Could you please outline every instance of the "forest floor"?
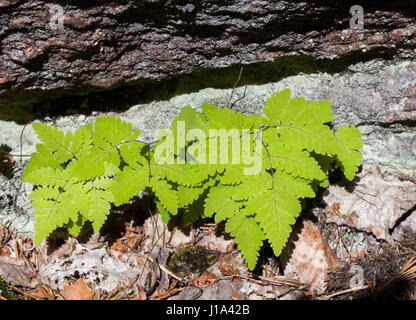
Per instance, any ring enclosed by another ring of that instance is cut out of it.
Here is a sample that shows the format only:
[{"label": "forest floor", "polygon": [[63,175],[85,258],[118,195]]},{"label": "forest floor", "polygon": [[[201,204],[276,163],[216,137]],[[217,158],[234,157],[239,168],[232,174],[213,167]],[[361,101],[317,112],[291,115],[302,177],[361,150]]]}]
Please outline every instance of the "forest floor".
[{"label": "forest floor", "polygon": [[276,258],[267,244],[262,248],[257,266],[253,272],[249,271],[234,243],[224,232],[224,225],[207,220],[184,230],[176,227],[181,221],[173,221],[165,227],[150,199],[145,198],[120,208],[111,215],[99,234],[93,234],[91,228],[85,228],[77,238],[58,230],[36,248],[31,240],[0,224],[0,299],[71,300],[237,300],[288,300],[311,299],[323,300],[336,299],[383,299],[416,300],[416,234],[406,233],[395,244],[375,239],[373,235],[345,226],[324,222],[325,209],[301,215],[286,248],[280,257]]}]

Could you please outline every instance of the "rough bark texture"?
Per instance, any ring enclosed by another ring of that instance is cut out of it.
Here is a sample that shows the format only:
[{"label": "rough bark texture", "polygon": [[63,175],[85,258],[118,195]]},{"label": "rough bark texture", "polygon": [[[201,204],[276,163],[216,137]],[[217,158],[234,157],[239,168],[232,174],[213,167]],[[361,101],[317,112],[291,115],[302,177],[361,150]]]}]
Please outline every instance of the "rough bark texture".
[{"label": "rough bark texture", "polygon": [[[290,1],[243,0],[189,1],[61,1],[48,2],[39,0],[11,1],[0,0],[0,146],[5,143],[12,154],[29,154],[34,151],[38,140],[31,126],[23,126],[26,122],[40,119],[63,130],[73,130],[92,121],[97,116],[109,111],[142,130],[142,139],[152,141],[159,128],[167,127],[185,105],[198,109],[203,102],[226,107],[233,91],[232,107],[239,112],[260,112],[266,98],[277,91],[290,87],[293,97],[301,96],[309,100],[329,99],[334,111],[333,129],[341,125],[356,125],[363,134],[363,167],[355,182],[347,188],[330,187],[324,198],[329,207],[337,207],[341,213],[351,213],[351,221],[336,219],[332,221],[372,233],[378,238],[390,240],[399,237],[406,228],[416,232],[416,6],[415,0],[399,1],[360,1],[365,13],[364,30],[349,29],[350,7],[356,2],[340,0]],[[20,182],[20,176],[24,163],[19,163],[12,178],[0,177],[0,220],[9,219],[16,207],[25,207],[33,186]],[[65,16],[63,30],[51,30],[48,25],[51,19],[49,8],[58,3],[63,7]],[[20,214],[13,222],[20,232],[32,233],[34,217]],[[232,90],[242,65],[244,70],[238,86]]]},{"label": "rough bark texture", "polygon": [[[414,0],[400,1],[361,1],[365,11],[364,30],[354,30],[349,27],[351,1],[316,0],[307,2],[297,0],[285,1],[261,0],[175,1],[142,0],[138,1],[84,1],[0,0],[0,116],[4,119],[23,120],[19,106],[24,106],[28,118],[40,108],[48,108],[44,101],[55,102],[58,97],[86,95],[105,89],[125,88],[112,95],[119,103],[133,104],[131,96],[149,96],[148,89],[161,80],[174,79],[181,75],[215,70],[218,79],[221,74],[216,69],[241,64],[272,63],[258,70],[273,70],[268,75],[255,73],[245,79],[249,82],[275,80],[290,74],[319,70],[336,72],[344,69],[351,63],[378,57],[406,59],[415,55],[416,41],[416,4]],[[64,29],[51,29],[49,25],[53,15],[48,11],[56,3],[64,8]],[[232,81],[209,78],[209,85],[226,87],[232,86]],[[82,101],[76,98],[61,104],[61,108],[79,107]],[[126,90],[126,84],[135,86],[134,90]],[[145,89],[137,92],[137,85]]]}]

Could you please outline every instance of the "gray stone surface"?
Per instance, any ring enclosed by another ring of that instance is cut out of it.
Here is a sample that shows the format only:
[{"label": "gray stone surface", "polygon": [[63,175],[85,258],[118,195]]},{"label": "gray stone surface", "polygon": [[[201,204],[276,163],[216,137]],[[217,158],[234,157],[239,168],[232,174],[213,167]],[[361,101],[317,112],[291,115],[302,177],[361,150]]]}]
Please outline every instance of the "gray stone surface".
[{"label": "gray stone surface", "polygon": [[[241,98],[233,107],[236,111],[245,113],[260,112],[267,98],[277,91],[290,87],[293,97],[302,96],[309,100],[329,99],[334,111],[333,126],[346,125],[355,125],[362,131],[364,144],[363,152],[364,162],[378,164],[383,172],[392,173],[402,173],[416,178],[416,63],[409,61],[390,62],[375,60],[350,66],[351,72],[304,74],[288,77],[280,81],[261,85],[250,85],[246,87],[238,87],[235,91],[232,102]],[[196,92],[176,96],[168,100],[160,100],[134,106],[122,113],[107,113],[119,116],[122,120],[132,123],[133,127],[142,129],[142,139],[146,141],[153,140],[159,128],[167,128],[183,107],[189,105],[198,110],[203,102],[210,103],[220,106],[227,106],[232,89],[222,89],[206,88]],[[5,143],[12,147],[14,153],[20,153],[20,136],[23,126],[12,122],[0,120],[0,144]],[[74,130],[93,120],[93,116],[81,115],[62,117],[46,122],[63,130]],[[26,126],[22,139],[23,154],[34,152],[38,140],[30,126]],[[103,115],[98,112],[94,115]]]},{"label": "gray stone surface", "polygon": [[[364,146],[362,150],[364,164],[377,164],[383,176],[399,176],[414,182],[416,175],[416,64],[411,61],[388,62],[379,60],[350,66],[351,72],[302,74],[285,78],[280,81],[259,85],[237,87],[231,102],[238,100],[232,107],[237,111],[245,113],[260,112],[266,99],[277,91],[290,87],[293,97],[302,96],[309,100],[329,99],[334,111],[333,129],[341,125],[355,125],[362,131]],[[171,122],[184,106],[189,105],[198,110],[203,102],[211,103],[220,106],[227,106],[232,89],[222,89],[206,88],[196,92],[179,95],[167,100],[153,101],[149,103],[137,105],[122,113],[110,112],[125,121],[132,123],[134,128],[140,128],[142,132],[141,140],[154,141],[157,129],[169,127]],[[23,126],[12,122],[0,121],[0,144],[5,143],[11,147],[14,154],[20,154],[20,136]],[[97,112],[90,116],[81,115],[61,117],[45,121],[63,130],[75,130],[103,113]],[[38,140],[31,127],[27,125],[22,136],[22,154],[29,154],[34,151]],[[11,181],[2,180],[0,191],[15,197],[17,192],[10,186],[20,184],[18,175]],[[19,193],[20,199],[26,199],[31,187],[26,185]],[[396,199],[401,198],[398,193]]]}]

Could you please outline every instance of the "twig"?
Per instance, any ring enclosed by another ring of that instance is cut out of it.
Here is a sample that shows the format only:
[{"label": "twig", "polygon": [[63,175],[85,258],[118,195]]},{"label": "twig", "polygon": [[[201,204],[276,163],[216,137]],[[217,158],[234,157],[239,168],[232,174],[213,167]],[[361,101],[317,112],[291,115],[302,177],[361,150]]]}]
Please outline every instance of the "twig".
[{"label": "twig", "polygon": [[369,287],[368,285],[365,285],[361,287],[352,288],[345,290],[341,291],[325,296],[320,299],[322,300],[328,300],[336,296],[348,293],[359,291],[366,289],[370,288]]},{"label": "twig", "polygon": [[23,153],[22,148],[23,150],[23,134],[25,129],[28,124],[29,126],[29,122],[27,123],[26,123],[22,129],[20,136],[20,162],[22,162]]},{"label": "twig", "polygon": [[[116,288],[111,292],[109,294],[105,299],[106,300],[111,300],[120,299],[120,297],[114,297],[115,295],[121,291],[123,291],[125,293],[124,289],[131,287],[131,284],[128,284],[122,287]],[[126,293],[125,295],[127,296]]]},{"label": "twig", "polygon": [[181,282],[185,282],[185,280],[176,275],[163,265],[159,263],[151,257],[149,256],[150,257],[145,257],[146,259],[155,264],[161,269],[169,275],[175,279]]},{"label": "twig", "polygon": [[245,98],[247,89],[247,86],[245,86],[244,89],[244,91],[242,95],[238,98],[231,104],[230,109],[232,109],[238,101],[239,101]]},{"label": "twig", "polygon": [[239,75],[235,83],[234,84],[231,94],[229,98],[229,100],[227,104],[227,108],[229,108],[230,107],[232,98],[234,94],[235,89],[239,82],[241,78],[243,70],[243,66],[242,68],[241,66]]},{"label": "twig", "polygon": [[300,281],[283,277],[278,276],[276,277],[271,278],[267,277],[259,276],[260,279],[264,281],[268,282],[271,284],[282,285],[286,285],[298,287],[302,285],[301,284]]},{"label": "twig", "polygon": [[165,292],[154,294],[150,297],[156,300],[163,300],[187,288],[185,287],[181,288],[175,288]]},{"label": "twig", "polygon": [[12,154],[7,152],[3,150],[0,150],[0,152],[4,154],[5,156],[10,157],[31,157],[31,155],[21,154]]},{"label": "twig", "polygon": [[240,274],[236,274],[228,277],[223,278],[225,279],[231,277],[238,277],[243,278],[256,283],[263,285],[265,285],[264,281],[268,283],[266,284],[278,285],[280,286],[285,285],[297,287],[300,287],[301,285],[300,281],[296,280],[288,279],[284,277],[269,278],[260,276],[259,278],[262,280],[255,279],[247,276],[245,276]]},{"label": "twig", "polygon": [[350,250],[347,246],[347,244],[346,244],[344,239],[340,232],[339,227],[337,227],[337,232],[338,236],[346,251],[350,258],[352,257],[350,251]]}]

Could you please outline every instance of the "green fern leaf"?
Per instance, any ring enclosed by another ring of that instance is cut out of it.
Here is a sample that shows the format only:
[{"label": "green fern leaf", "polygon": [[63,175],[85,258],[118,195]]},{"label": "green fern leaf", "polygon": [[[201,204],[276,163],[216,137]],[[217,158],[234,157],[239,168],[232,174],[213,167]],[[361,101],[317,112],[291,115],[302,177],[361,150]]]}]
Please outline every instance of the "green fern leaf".
[{"label": "green fern leaf", "polygon": [[122,204],[126,202],[143,190],[149,185],[149,172],[147,167],[143,166],[138,167],[137,169],[133,169],[127,166],[116,175],[112,184],[110,188],[110,191],[114,196],[115,201],[114,202],[117,206]]},{"label": "green fern leaf", "polygon": [[35,220],[34,229],[35,227],[34,238],[34,245],[38,245],[43,240],[53,231],[58,227],[61,227],[69,221],[69,217],[62,214],[60,204],[54,201],[50,200],[35,200],[31,204],[34,209]]},{"label": "green fern leaf", "polygon": [[229,233],[233,236],[239,250],[242,254],[249,268],[253,270],[256,265],[259,254],[259,250],[263,243],[266,237],[254,218],[248,218],[241,214],[235,214],[227,220],[225,227],[225,231]]},{"label": "green fern leaf", "polygon": [[38,137],[44,144],[55,160],[59,163],[63,163],[71,159],[74,155],[70,149],[70,145],[72,141],[72,133],[70,132],[65,133],[61,131],[54,127],[51,127],[45,124],[34,122],[32,125]]},{"label": "green fern leaf", "polygon": [[344,126],[340,126],[337,131],[336,137],[342,147],[341,152],[337,154],[337,159],[341,165],[346,178],[352,181],[361,163],[362,155],[358,150],[362,148],[362,144],[361,140],[362,134],[357,128],[353,127]]},{"label": "green fern leaf", "polygon": [[276,138],[272,142],[266,140],[267,148],[269,152],[268,155],[270,158],[273,168],[279,170],[283,170],[294,176],[312,180],[314,179],[321,180],[325,178],[325,175],[318,164],[315,159],[310,156],[309,152],[303,151],[298,149],[292,145],[283,143],[283,138]]},{"label": "green fern leaf", "polygon": [[273,95],[266,100],[266,104],[263,109],[263,113],[266,115],[267,119],[262,119],[262,123],[267,126],[273,126],[280,125],[285,118],[285,115],[288,109],[289,104],[290,100],[290,89],[285,89]]},{"label": "green fern leaf", "polygon": [[92,145],[92,123],[81,128],[75,132],[72,143],[70,147],[70,151],[75,157],[79,159],[81,158],[89,155],[91,151]]},{"label": "green fern leaf", "polygon": [[255,214],[255,219],[259,224],[269,241],[275,255],[279,256],[291,232],[291,226],[300,212],[301,208],[299,201],[295,196],[287,192],[272,189],[263,193],[260,199],[256,199],[252,198],[248,200],[245,210],[246,214]]},{"label": "green fern leaf", "polygon": [[118,145],[123,141],[127,141],[134,140],[138,138],[140,134],[140,130],[133,130],[131,124],[121,121],[121,119],[113,116],[103,116],[95,119],[96,124],[94,129],[97,136],[107,141],[109,145],[114,146]]},{"label": "green fern leaf", "polygon": [[222,109],[210,104],[204,103],[201,105],[203,112],[207,119],[209,124],[210,129],[226,130],[235,128],[236,129],[243,129],[243,116],[241,113],[237,113],[230,109],[226,108]]},{"label": "green fern leaf", "polygon": [[301,150],[304,149],[325,155],[328,154],[337,154],[339,151],[339,145],[334,135],[328,126],[323,124],[330,118],[325,111],[325,102],[322,102],[322,109],[321,114],[315,115],[316,105],[311,108],[306,100],[302,98],[296,98],[290,101],[290,90],[285,90],[274,95],[266,101],[266,105],[263,110],[267,118],[262,121],[266,126],[279,126],[278,132],[285,144],[295,147]]},{"label": "green fern leaf", "polygon": [[60,168],[60,164],[55,158],[51,156],[51,152],[48,150],[44,144],[39,144],[36,146],[37,152],[31,154],[31,158],[25,167],[24,171],[22,174],[22,181],[30,182],[25,179],[29,173],[41,168],[46,168],[48,167],[54,169]]},{"label": "green fern leaf", "polygon": [[156,200],[155,203],[159,213],[161,216],[162,221],[165,225],[166,224],[170,221],[171,218],[171,215],[169,213],[164,207],[161,203],[160,201]]},{"label": "green fern leaf", "polygon": [[309,102],[309,106],[312,110],[312,114],[313,114],[315,119],[317,119],[322,123],[328,123],[332,121],[333,119],[332,113],[332,109],[329,101],[325,99],[324,99],[319,102],[319,103],[315,101],[311,101]]},{"label": "green fern leaf", "polygon": [[204,213],[206,217],[211,217],[215,212],[215,221],[221,221],[234,215],[241,208],[242,204],[241,202],[237,202],[232,198],[236,190],[233,186],[217,186],[215,187],[211,187],[205,201],[205,209]]},{"label": "green fern leaf", "polygon": [[22,180],[36,185],[30,196],[35,212],[35,245],[40,242],[58,227],[66,227],[73,234],[78,234],[85,222],[90,221],[96,233],[105,222],[113,204],[122,205],[143,190],[150,191],[155,195],[157,208],[166,224],[182,207],[186,226],[202,217],[215,217],[215,222],[226,221],[226,229],[234,238],[250,269],[255,267],[258,257],[258,251],[265,239],[269,241],[275,254],[280,254],[288,238],[295,219],[301,210],[301,201],[308,197],[314,197],[318,186],[327,186],[331,164],[335,161],[340,165],[348,179],[352,180],[360,164],[361,133],[355,127],[340,127],[335,135],[327,124],[332,120],[332,110],[328,100],[314,101],[309,102],[302,98],[290,99],[290,90],[283,90],[267,99],[262,116],[256,114],[244,115],[229,109],[203,104],[201,114],[187,105],[173,122],[169,130],[159,130],[158,141],[145,145],[137,140],[140,130],[133,130],[132,125],[112,116],[97,118],[95,122],[75,131],[66,133],[39,123],[32,124],[41,141],[23,173]]},{"label": "green fern leaf", "polygon": [[26,174],[23,181],[28,182],[35,185],[46,186],[52,186],[63,187],[68,181],[69,176],[68,171],[57,168],[44,167],[30,171]]},{"label": "green fern leaf", "polygon": [[158,179],[152,178],[150,182],[151,187],[155,194],[158,198],[167,211],[172,215],[176,215],[178,210],[178,198],[177,193],[172,187],[169,183],[164,180],[160,180]]},{"label": "green fern leaf", "polygon": [[181,209],[182,208],[192,203],[193,202],[204,192],[205,188],[202,186],[198,187],[194,187],[178,186],[177,189],[178,205]]}]

